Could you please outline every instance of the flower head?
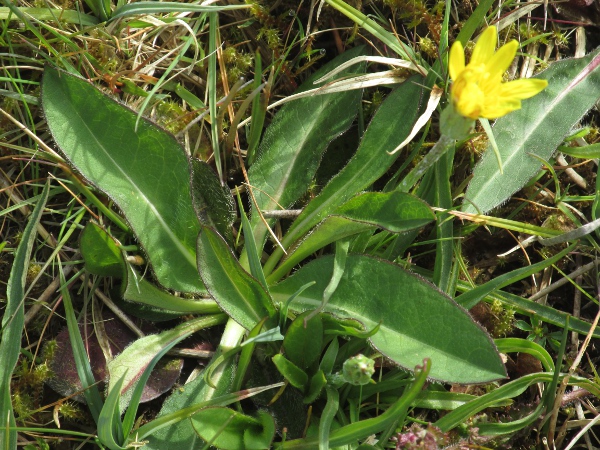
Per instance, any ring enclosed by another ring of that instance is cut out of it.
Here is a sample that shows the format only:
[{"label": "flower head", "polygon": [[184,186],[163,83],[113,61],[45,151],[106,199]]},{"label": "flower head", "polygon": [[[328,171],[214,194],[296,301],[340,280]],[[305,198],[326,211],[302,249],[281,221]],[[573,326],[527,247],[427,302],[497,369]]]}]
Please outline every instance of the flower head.
[{"label": "flower head", "polygon": [[547,85],[547,81],[540,79],[521,79],[503,83],[501,78],[514,59],[518,46],[517,40],[513,40],[505,44],[495,52],[497,33],[496,27],[488,27],[482,34],[476,44],[469,63],[465,67],[465,59],[464,50],[460,42],[456,41],[451,48],[449,60],[449,68],[450,76],[453,81],[451,96],[455,110],[464,117],[474,120],[479,118],[494,119],[521,108],[521,100],[529,98],[541,92]]}]

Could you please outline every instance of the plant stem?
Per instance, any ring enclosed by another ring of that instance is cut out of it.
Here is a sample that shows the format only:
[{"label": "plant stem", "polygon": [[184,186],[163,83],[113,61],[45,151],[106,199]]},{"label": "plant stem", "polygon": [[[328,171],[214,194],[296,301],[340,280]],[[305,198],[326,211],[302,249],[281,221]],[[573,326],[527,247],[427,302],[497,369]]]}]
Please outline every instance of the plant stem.
[{"label": "plant stem", "polygon": [[438,141],[430,151],[425,156],[410,172],[402,181],[396,189],[401,192],[406,192],[410,191],[423,175],[451,148],[455,145],[456,140],[444,135],[442,135]]}]

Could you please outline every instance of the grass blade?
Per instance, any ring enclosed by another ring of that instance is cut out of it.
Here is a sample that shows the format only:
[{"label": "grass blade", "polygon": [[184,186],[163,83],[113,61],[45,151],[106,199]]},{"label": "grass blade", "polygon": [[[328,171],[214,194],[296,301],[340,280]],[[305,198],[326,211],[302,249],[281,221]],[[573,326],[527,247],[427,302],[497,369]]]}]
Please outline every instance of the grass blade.
[{"label": "grass blade", "polygon": [[11,450],[17,447],[17,433],[15,429],[5,430],[16,425],[11,399],[11,377],[19,357],[21,345],[21,339],[24,326],[24,306],[26,277],[31,253],[36,235],[36,230],[48,197],[49,188],[47,183],[23,233],[22,239],[17,249],[7,287],[7,303],[2,322],[2,326],[0,346],[0,418],[0,444],[1,449]]}]

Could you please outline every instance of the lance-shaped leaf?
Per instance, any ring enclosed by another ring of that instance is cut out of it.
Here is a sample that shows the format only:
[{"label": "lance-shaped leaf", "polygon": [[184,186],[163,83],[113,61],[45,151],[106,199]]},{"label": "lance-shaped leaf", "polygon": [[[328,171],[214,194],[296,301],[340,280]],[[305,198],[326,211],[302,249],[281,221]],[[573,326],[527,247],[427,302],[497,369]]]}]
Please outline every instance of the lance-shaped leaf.
[{"label": "lance-shaped leaf", "polygon": [[266,412],[260,410],[257,418],[242,414],[229,408],[221,407],[214,407],[201,410],[191,418],[192,425],[200,437],[218,448],[226,450],[270,448],[275,434],[275,424],[272,417]]},{"label": "lance-shaped leaf", "polygon": [[137,382],[155,356],[174,341],[179,341],[199,330],[223,323],[227,320],[224,314],[211,315],[199,317],[183,323],[172,329],[156,335],[149,335],[135,341],[114,359],[108,363],[109,378],[109,393],[122,379],[120,407],[122,411],[128,404]]},{"label": "lance-shaped leaf", "polygon": [[245,328],[250,330],[261,320],[265,317],[271,317],[275,311],[270,295],[266,292],[261,283],[244,270],[223,239],[217,232],[208,227],[204,227],[198,237],[198,269],[204,283],[213,297],[222,309],[234,320]]},{"label": "lance-shaped leaf", "polygon": [[[357,319],[369,330],[379,325],[379,331],[368,339],[376,349],[396,363],[409,370],[427,358],[432,360],[431,378],[456,383],[482,383],[502,378],[506,375],[503,364],[492,341],[484,329],[474,322],[467,312],[434,286],[397,265],[361,255],[348,255],[344,273],[337,288],[324,310],[337,316]],[[312,280],[317,283],[303,291],[291,302],[290,309],[301,311],[318,308],[333,270],[333,258],[328,256],[309,263],[288,279],[270,288],[275,302],[284,302],[301,286]]]},{"label": "lance-shaped leaf", "polygon": [[334,211],[333,215],[328,217],[322,222],[304,239],[292,250],[281,264],[269,277],[268,282],[274,282],[278,280],[306,257],[329,244],[345,237],[351,236],[372,228],[378,227],[394,233],[400,233],[420,228],[434,220],[435,216],[430,208],[425,202],[414,196],[409,194],[394,191],[389,193],[367,192],[354,197]]},{"label": "lance-shaped leaf", "polygon": [[548,79],[548,87],[535,97],[523,101],[522,108],[497,120],[493,129],[503,165],[503,173],[500,172],[494,152],[488,149],[475,169],[473,176],[465,195],[466,199],[463,210],[472,213],[484,213],[508,200],[510,196],[523,187],[542,168],[542,161],[548,161],[561,143],[583,116],[597,101],[600,96],[600,50],[580,59],[567,59],[553,63],[548,69],[541,73],[536,78]]},{"label": "lance-shaped leaf", "polygon": [[[389,95],[376,112],[363,137],[356,153],[348,163],[323,189],[318,196],[308,203],[301,214],[294,222],[284,237],[283,246],[288,249],[311,229],[360,191],[368,187],[388,171],[400,153],[391,155],[387,153],[398,146],[410,133],[419,116],[425,90],[422,77],[415,76],[408,79]],[[265,265],[265,273],[269,274],[278,258],[283,254],[277,250]],[[393,120],[393,127],[389,124]]]},{"label": "lance-shaped leaf", "polygon": [[236,217],[235,206],[231,194],[226,186],[222,186],[215,172],[206,162],[193,158],[191,162],[192,164],[192,194],[193,206],[200,221],[204,225],[216,229],[226,240],[231,242],[233,240],[231,227]]},{"label": "lance-shaped leaf", "polygon": [[[266,131],[258,151],[258,158],[249,170],[248,175],[256,203],[253,207],[251,222],[258,248],[262,249],[267,230],[255,208],[266,210],[279,209],[279,205],[287,207],[297,201],[307,190],[316,172],[323,154],[330,142],[349,128],[360,107],[361,90],[351,90],[344,92],[308,97],[295,100],[282,107]],[[361,47],[357,47],[341,55],[318,71],[301,86],[300,91],[317,88],[313,82],[344,62],[359,55],[365,50]],[[352,71],[364,71],[364,64],[358,64],[337,76],[347,76]]]},{"label": "lance-shaped leaf", "polygon": [[200,225],[193,209],[190,188],[190,164],[184,150],[170,134],[146,120],[141,120],[136,130],[137,114],[102,93],[85,80],[48,67],[46,67],[42,86],[42,102],[49,128],[57,145],[69,163],[91,183],[109,196],[122,211],[147,255],[158,281],[167,288],[188,292],[203,292],[204,288],[198,276],[196,266],[196,240]]}]

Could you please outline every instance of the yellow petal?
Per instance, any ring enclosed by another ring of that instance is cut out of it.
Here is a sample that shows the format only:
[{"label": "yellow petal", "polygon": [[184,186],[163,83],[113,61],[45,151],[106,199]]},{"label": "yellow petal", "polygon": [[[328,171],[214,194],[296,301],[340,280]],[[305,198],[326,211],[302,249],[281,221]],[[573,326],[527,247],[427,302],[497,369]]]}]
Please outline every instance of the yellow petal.
[{"label": "yellow petal", "polygon": [[520,100],[529,98],[534,96],[543,90],[548,84],[547,80],[539,79],[520,79],[501,84],[499,96],[503,98],[512,98]]},{"label": "yellow petal", "polygon": [[488,119],[495,119],[503,116],[513,111],[517,110],[521,108],[521,104],[520,100],[510,98],[508,99],[501,100],[492,105],[486,105],[486,107],[482,109],[481,113],[481,117]]},{"label": "yellow petal", "polygon": [[481,114],[485,100],[485,94],[474,82],[466,84],[458,101],[455,106],[461,115],[476,120]]},{"label": "yellow petal", "polygon": [[454,81],[458,78],[459,74],[463,71],[465,67],[465,63],[464,50],[462,45],[460,41],[455,41],[451,48],[449,58],[449,70],[450,78]]},{"label": "yellow petal", "polygon": [[518,42],[516,40],[512,40],[504,45],[494,54],[492,58],[488,61],[486,66],[491,76],[503,75],[508,68],[511,64],[515,57],[518,46]]},{"label": "yellow petal", "polygon": [[496,27],[490,26],[480,36],[476,44],[471,58],[469,64],[477,65],[484,64],[493,56],[496,44],[497,34]]}]

